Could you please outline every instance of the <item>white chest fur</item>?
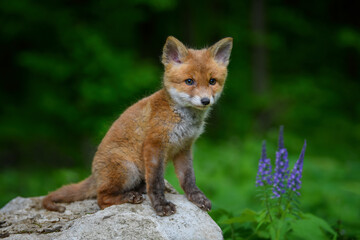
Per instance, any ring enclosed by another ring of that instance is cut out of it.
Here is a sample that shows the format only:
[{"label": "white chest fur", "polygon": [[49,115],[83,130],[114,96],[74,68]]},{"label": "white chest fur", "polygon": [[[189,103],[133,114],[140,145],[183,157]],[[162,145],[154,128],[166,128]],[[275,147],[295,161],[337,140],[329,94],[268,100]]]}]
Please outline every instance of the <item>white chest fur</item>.
[{"label": "white chest fur", "polygon": [[170,143],[176,148],[180,150],[182,148],[187,144],[193,141],[204,131],[204,127],[205,123],[204,120],[207,114],[208,110],[203,111],[199,110],[189,107],[177,107],[173,110],[180,116],[180,121],[178,122],[170,133],[169,136]]}]

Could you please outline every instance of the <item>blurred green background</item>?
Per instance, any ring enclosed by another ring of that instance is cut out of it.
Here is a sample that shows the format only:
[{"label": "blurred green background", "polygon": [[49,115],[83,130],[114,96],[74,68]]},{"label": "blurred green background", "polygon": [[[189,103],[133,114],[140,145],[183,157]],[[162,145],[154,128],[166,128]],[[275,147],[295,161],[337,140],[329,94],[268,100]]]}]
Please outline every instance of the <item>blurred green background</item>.
[{"label": "blurred green background", "polygon": [[[285,125],[285,144],[288,149],[292,167],[300,152],[303,140],[307,138],[308,146],[305,158],[302,197],[302,209],[324,218],[338,231],[344,240],[359,237],[360,201],[360,83],[360,2],[347,0],[288,1],[282,0],[251,0],[247,1],[231,0],[192,1],[188,0],[87,0],[10,0],[0,2],[0,104],[0,207],[16,196],[28,197],[47,194],[64,184],[81,180],[89,174],[92,158],[97,146],[113,121],[131,104],[160,88],[163,68],[160,62],[161,51],[167,36],[172,35],[191,47],[200,48],[211,45],[223,37],[233,36],[234,42],[228,78],[222,98],[214,108],[208,121],[207,128],[194,147],[196,176],[198,184],[212,201],[215,209],[224,209],[237,213],[246,208],[261,209],[260,201],[256,199],[255,179],[262,140],[267,139],[269,156],[274,160],[279,126]],[[168,180],[179,188],[171,163],[166,174]]]}]

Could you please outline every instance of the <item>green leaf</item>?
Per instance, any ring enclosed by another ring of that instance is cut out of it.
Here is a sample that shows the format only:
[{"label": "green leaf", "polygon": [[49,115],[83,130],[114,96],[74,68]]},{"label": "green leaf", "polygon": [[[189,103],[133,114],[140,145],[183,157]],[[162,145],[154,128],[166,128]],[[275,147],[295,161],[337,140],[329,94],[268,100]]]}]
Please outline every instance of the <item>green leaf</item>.
[{"label": "green leaf", "polygon": [[297,218],[295,219],[301,219],[301,218],[298,213],[294,212],[291,214],[295,217]]},{"label": "green leaf", "polygon": [[272,240],[281,240],[286,238],[284,237],[288,235],[285,233],[287,233],[289,229],[289,225],[288,221],[276,219],[274,219],[274,220],[269,226],[269,232]]},{"label": "green leaf", "polygon": [[332,234],[334,237],[335,240],[337,234],[336,233],[326,221],[321,218],[318,217],[312,214],[308,213],[303,215],[304,217],[309,219],[312,223],[317,225],[317,226],[321,228],[327,232]]},{"label": "green leaf", "polygon": [[294,238],[306,239],[321,240],[326,239],[326,237],[319,227],[315,225],[310,221],[306,219],[301,219],[291,224],[292,231],[291,236]]},{"label": "green leaf", "polygon": [[257,220],[258,224],[256,228],[256,231],[258,231],[262,225],[266,222],[267,211],[265,209],[261,211],[260,214],[258,214]]},{"label": "green leaf", "polygon": [[311,214],[303,214],[301,219],[296,220],[291,222],[291,227],[292,231],[290,235],[294,238],[307,239],[319,240],[328,239],[325,233],[326,232],[330,233],[333,235],[333,239],[336,239],[336,232],[322,219],[315,216]]},{"label": "green leaf", "polygon": [[254,211],[249,209],[245,209],[240,215],[239,217],[230,218],[222,222],[224,224],[242,223],[249,222],[257,222],[257,213]]}]

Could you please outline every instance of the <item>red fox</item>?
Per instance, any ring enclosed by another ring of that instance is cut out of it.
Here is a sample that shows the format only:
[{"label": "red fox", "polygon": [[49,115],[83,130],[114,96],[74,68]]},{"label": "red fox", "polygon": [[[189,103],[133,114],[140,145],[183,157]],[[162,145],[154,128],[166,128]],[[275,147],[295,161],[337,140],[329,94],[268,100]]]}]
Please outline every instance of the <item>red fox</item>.
[{"label": "red fox", "polygon": [[146,192],[157,215],[162,216],[169,216],[176,212],[175,205],[165,199],[164,190],[164,168],[169,159],[173,161],[178,179],[187,198],[201,209],[207,211],[211,210],[211,202],[196,185],[193,167],[192,148],[193,143],[204,130],[204,121],[209,112],[209,108],[219,99],[227,76],[227,68],[232,48],[232,38],[224,38],[209,48],[199,50],[189,49],[173,36],[167,38],[163,49],[162,62],[165,68],[163,80],[163,88],[150,96],[139,101],[127,109],[112,125],[101,142],[93,159],[91,176],[81,182],[64,186],[46,196],[42,203],[43,207],[52,211],[64,212],[66,208],[55,203],[67,203],[95,197],[101,210],[115,204],[129,203],[140,204],[144,199],[142,194]]}]

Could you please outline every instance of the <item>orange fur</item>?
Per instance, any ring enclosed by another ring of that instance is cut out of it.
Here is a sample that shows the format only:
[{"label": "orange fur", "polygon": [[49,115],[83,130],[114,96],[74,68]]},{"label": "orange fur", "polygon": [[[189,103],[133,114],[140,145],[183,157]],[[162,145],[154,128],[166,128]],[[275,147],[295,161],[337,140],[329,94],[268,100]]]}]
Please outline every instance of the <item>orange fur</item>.
[{"label": "orange fur", "polygon": [[[92,166],[92,175],[82,182],[62,187],[44,198],[43,205],[46,209],[63,212],[65,208],[54,203],[61,202],[71,202],[93,197],[97,197],[98,203],[101,209],[116,204],[129,203],[139,203],[143,201],[142,195],[146,183],[146,190],[156,212],[160,216],[169,215],[175,213],[175,205],[165,200],[163,173],[166,162],[173,158],[178,177],[188,199],[205,210],[212,208],[210,202],[196,186],[194,173],[192,167],[191,146],[202,131],[209,106],[201,105],[201,99],[205,97],[211,99],[209,105],[213,104],[221,93],[227,74],[227,66],[232,44],[232,38],[225,38],[209,48],[200,50],[188,49],[178,40],[173,37],[169,37],[164,47],[162,62],[165,67],[163,89],[129,107],[112,125],[100,144],[94,158]],[[184,81],[190,78],[194,80],[194,85],[188,85]],[[216,79],[216,84],[210,85],[208,80],[212,78]]]}]

